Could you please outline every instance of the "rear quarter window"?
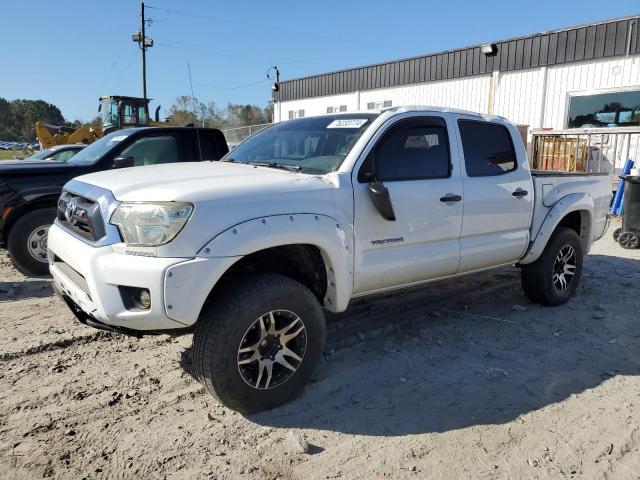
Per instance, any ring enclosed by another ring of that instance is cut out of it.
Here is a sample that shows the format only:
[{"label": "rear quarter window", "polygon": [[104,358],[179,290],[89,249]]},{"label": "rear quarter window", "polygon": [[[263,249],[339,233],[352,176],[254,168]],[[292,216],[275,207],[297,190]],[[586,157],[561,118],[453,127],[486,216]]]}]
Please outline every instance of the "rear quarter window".
[{"label": "rear quarter window", "polygon": [[202,160],[206,161],[209,160],[218,160],[224,156],[228,151],[224,137],[221,132],[203,131],[199,132],[200,138],[200,146],[202,153]]}]

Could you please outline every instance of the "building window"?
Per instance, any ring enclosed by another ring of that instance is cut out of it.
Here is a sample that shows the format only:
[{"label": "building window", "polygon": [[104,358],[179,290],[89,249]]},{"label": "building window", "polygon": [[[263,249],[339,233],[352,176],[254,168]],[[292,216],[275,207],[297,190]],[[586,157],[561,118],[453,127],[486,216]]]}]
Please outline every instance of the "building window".
[{"label": "building window", "polygon": [[295,110],[290,110],[288,113],[288,119],[290,120],[298,118],[303,118],[305,113],[304,109],[300,109],[302,110],[293,111]]},{"label": "building window", "polygon": [[614,127],[636,126],[640,125],[640,90],[601,93],[586,95],[570,95],[567,123],[567,128]]},{"label": "building window", "polygon": [[335,106],[327,107],[327,114],[329,114],[341,112],[346,112],[347,110],[347,106],[345,105],[341,105],[339,106]]},{"label": "building window", "polygon": [[385,108],[389,108],[393,105],[391,100],[386,100],[384,101],[372,102],[368,102],[367,105],[367,109],[370,110],[376,109],[376,110]]}]

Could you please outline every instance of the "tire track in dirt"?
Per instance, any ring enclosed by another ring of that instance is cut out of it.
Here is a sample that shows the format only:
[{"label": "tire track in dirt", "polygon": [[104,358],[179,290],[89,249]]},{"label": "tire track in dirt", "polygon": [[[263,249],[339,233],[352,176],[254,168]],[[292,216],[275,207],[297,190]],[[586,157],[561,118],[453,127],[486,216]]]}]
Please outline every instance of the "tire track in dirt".
[{"label": "tire track in dirt", "polygon": [[[425,316],[451,303],[466,303],[483,296],[514,286],[515,278],[506,282],[496,283],[480,288],[469,288],[468,284],[464,284],[464,290],[456,285],[448,292],[444,292],[441,284],[438,293],[425,299],[422,292],[416,291],[419,295],[417,304],[413,305],[409,295],[405,294],[399,298],[392,298],[386,302],[383,298],[380,304],[373,308],[385,311],[396,311],[400,307],[411,310],[415,308],[420,310],[419,318],[408,315],[398,317],[397,312],[391,321],[389,316],[378,313],[372,320],[368,306],[376,305],[375,300],[367,299],[354,306],[355,313],[348,312],[339,316],[333,315],[329,316],[327,351],[351,347],[363,339],[370,340],[378,338],[390,331],[394,331],[413,323],[423,321]],[[465,311],[451,313],[465,315]]]},{"label": "tire track in dirt", "polygon": [[30,347],[21,351],[9,352],[0,353],[0,361],[9,361],[24,357],[66,348],[71,346],[95,342],[104,341],[110,342],[116,339],[116,336],[107,332],[98,331],[94,331],[86,335],[77,336],[44,343]]}]

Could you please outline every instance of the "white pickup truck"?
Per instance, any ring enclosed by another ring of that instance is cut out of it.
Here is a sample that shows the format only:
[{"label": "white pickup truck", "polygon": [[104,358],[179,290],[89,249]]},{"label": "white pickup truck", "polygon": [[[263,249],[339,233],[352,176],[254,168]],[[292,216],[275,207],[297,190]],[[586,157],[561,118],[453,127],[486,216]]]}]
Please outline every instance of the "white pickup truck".
[{"label": "white pickup truck", "polygon": [[530,172],[524,145],[515,125],[500,117],[429,107],[401,107],[378,112],[355,113],[298,119],[273,125],[244,141],[221,161],[151,166],[90,174],[68,182],[58,204],[58,218],[49,232],[49,262],[56,289],[80,321],[93,327],[129,334],[193,332],[193,356],[196,375],[223,404],[244,412],[269,409],[300,393],[321,357],[325,340],[324,310],[342,313],[352,298],[512,264],[521,266],[523,291],[531,301],[553,306],[568,301],[579,283],[584,255],[607,228],[611,190],[608,176]]}]

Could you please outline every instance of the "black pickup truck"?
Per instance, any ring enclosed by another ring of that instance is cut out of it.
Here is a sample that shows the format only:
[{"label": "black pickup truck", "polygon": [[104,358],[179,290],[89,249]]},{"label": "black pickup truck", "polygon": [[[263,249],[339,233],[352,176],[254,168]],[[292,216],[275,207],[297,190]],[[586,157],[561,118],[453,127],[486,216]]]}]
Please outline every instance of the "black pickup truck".
[{"label": "black pickup truck", "polygon": [[187,127],[148,127],[120,130],[109,134],[88,146],[64,163],[49,160],[33,161],[0,161],[0,248],[6,248],[16,268],[26,275],[40,275],[48,273],[47,252],[47,232],[56,215],[56,206],[64,184],[71,179],[81,175],[109,169],[165,163],[218,160],[229,151],[223,132],[215,129]]}]

